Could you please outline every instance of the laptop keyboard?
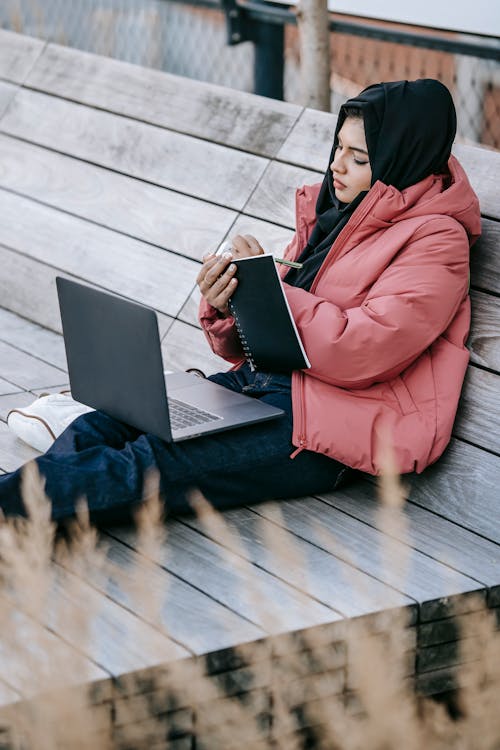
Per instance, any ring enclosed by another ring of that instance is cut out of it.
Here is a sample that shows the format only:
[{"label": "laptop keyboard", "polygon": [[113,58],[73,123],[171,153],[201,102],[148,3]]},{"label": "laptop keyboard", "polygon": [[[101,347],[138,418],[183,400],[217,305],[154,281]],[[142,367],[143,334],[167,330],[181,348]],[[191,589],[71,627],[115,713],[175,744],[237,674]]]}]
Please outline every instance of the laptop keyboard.
[{"label": "laptop keyboard", "polygon": [[177,430],[214,421],[220,420],[221,417],[207,412],[189,404],[168,398],[168,402],[171,428]]}]

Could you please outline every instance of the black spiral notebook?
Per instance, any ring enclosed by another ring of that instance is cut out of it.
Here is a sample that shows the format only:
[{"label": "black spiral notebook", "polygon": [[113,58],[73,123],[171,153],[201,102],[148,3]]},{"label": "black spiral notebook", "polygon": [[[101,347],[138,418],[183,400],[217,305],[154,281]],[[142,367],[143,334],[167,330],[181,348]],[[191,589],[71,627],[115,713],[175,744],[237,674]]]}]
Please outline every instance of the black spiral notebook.
[{"label": "black spiral notebook", "polygon": [[287,301],[273,255],[264,254],[236,260],[238,285],[229,302],[229,309],[234,318],[247,360],[253,370],[276,372],[289,372],[293,370],[309,368],[310,364],[301,341]]}]

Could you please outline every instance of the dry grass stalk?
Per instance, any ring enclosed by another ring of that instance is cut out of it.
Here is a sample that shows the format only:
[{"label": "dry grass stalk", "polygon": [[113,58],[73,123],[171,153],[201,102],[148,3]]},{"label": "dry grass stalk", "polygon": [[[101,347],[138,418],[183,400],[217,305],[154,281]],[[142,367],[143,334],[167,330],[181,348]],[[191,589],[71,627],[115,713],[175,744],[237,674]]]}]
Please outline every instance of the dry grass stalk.
[{"label": "dry grass stalk", "polygon": [[[267,600],[240,538],[199,494],[192,501],[206,533],[219,543],[227,564],[236,565],[241,586],[247,591],[258,622],[264,623],[271,634],[266,645],[275,656],[263,655],[263,644],[246,644],[234,650],[255,678],[255,689],[243,692],[224,675],[207,676],[204,659],[174,660],[158,672],[147,696],[140,696],[132,674],[126,692],[144,700],[130,701],[131,711],[120,730],[120,746],[138,747],[159,743],[171,721],[164,711],[185,707],[196,712],[195,730],[206,748],[227,749],[246,747],[298,750],[307,740],[321,750],[396,750],[426,747],[432,750],[497,750],[500,746],[500,713],[497,708],[500,685],[500,637],[492,616],[483,610],[463,620],[463,664],[459,672],[462,716],[454,722],[441,705],[416,697],[408,676],[409,629],[403,611],[389,612],[380,617],[350,621],[344,629],[308,628],[299,636],[287,633],[287,612]],[[107,744],[104,736],[97,741],[92,709],[84,692],[65,688],[81,667],[81,656],[67,648],[63,660],[46,623],[65,623],[64,629],[85,653],[95,613],[80,580],[90,568],[109,576],[105,550],[89,523],[85,505],[81,505],[68,541],[58,543],[55,556],[60,565],[53,565],[54,527],[50,520],[50,508],[32,466],[26,471],[23,489],[29,518],[0,526],[0,576],[3,586],[1,616],[3,654],[15,654],[16,663],[24,662],[25,677],[20,686],[26,695],[43,690],[43,698],[6,713],[14,731],[13,748],[99,750]],[[151,476],[145,488],[145,501],[138,515],[137,566],[128,584],[133,592],[134,609],[162,628],[159,604],[148,588],[148,578],[167,541],[156,477]],[[394,475],[384,478],[383,504],[378,526],[391,536],[405,537],[401,508],[404,494]],[[280,568],[297,561],[298,552],[278,510],[274,509],[271,517],[282,533],[269,533],[270,524],[265,524],[265,543]],[[394,559],[405,547],[400,544],[387,555],[388,563],[405,569],[406,561]],[[322,529],[318,532],[325,548],[335,552],[335,540]],[[344,685],[346,655],[334,640],[341,633],[347,646],[348,682]],[[26,643],[27,629],[36,632],[36,642]],[[302,581],[307,591],[307,570]]]},{"label": "dry grass stalk", "polygon": [[[11,673],[17,690],[27,698],[38,697],[7,712],[16,744],[43,750],[68,747],[84,750],[92,746],[92,718],[88,706],[86,687],[67,689],[82,672],[82,656],[73,649],[67,647],[47,629],[47,625],[65,623],[65,628],[84,649],[93,613],[81,599],[81,593],[77,578],[77,591],[71,595],[71,584],[60,567],[53,566],[52,557],[54,549],[55,527],[51,520],[51,508],[35,465],[31,463],[24,469],[22,491],[28,518],[4,522],[0,529],[0,577],[4,601],[8,602],[7,626],[2,631],[3,652],[11,655]],[[95,548],[87,541],[81,545],[87,558],[95,558]],[[75,543],[71,556],[72,563],[78,567],[78,544]],[[58,590],[65,590],[65,596],[54,596]],[[87,537],[95,538],[94,532],[88,528]]]},{"label": "dry grass stalk", "polygon": [[216,512],[212,505],[198,492],[192,492],[189,501],[208,536],[217,542],[220,546],[220,551],[229,568],[233,570],[239,578],[243,592],[250,606],[259,616],[258,620],[266,632],[272,633],[281,631],[281,624],[278,614],[268,601],[263,606],[264,592],[257,579],[254,566],[248,561],[246,551],[240,537],[229,527],[222,514]]},{"label": "dry grass stalk", "polygon": [[136,563],[129,576],[126,585],[131,598],[133,611],[141,612],[144,619],[166,633],[166,629],[162,616],[162,603],[152,592],[149,584],[153,570],[157,565],[157,561],[161,559],[161,552],[167,541],[167,529],[164,523],[164,506],[160,496],[160,480],[159,473],[151,471],[145,478],[143,494],[143,502],[134,515],[137,532],[135,547],[139,554]]}]

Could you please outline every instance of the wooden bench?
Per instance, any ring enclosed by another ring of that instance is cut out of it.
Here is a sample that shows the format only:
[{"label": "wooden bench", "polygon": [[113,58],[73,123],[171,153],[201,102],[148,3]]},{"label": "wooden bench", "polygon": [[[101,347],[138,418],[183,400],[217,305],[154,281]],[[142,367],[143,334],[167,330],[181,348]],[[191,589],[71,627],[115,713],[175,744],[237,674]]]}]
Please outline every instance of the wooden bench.
[{"label": "wooden bench", "polygon": [[[194,365],[211,373],[227,365],[210,352],[196,320],[197,296],[194,282],[201,254],[236,232],[252,232],[269,250],[280,252],[293,234],[295,187],[322,179],[335,125],[335,116],[177,77],[0,31],[0,469],[8,472],[36,454],[9,433],[5,421],[8,409],[30,403],[35,394],[68,384],[54,282],[57,273],[153,306],[159,314],[166,366],[181,369]],[[61,658],[73,658],[79,681],[92,686],[93,709],[102,732],[110,734],[119,748],[127,718],[142,694],[158,699],[164,666],[182,658],[197,664],[224,684],[224,693],[245,692],[255,713],[271,714],[271,687],[279,662],[279,640],[266,611],[272,601],[284,615],[277,629],[291,634],[324,633],[326,666],[303,666],[304,681],[316,671],[337,674],[334,691],[349,691],[349,656],[342,629],[347,622],[402,608],[409,614],[410,673],[423,693],[435,694],[451,688],[458,654],[453,602],[469,602],[473,610],[478,600],[465,596],[476,591],[488,607],[500,612],[500,444],[498,387],[500,367],[500,153],[458,144],[456,150],[479,196],[483,214],[483,236],[472,252],[471,292],[474,314],[470,340],[471,362],[452,442],[440,462],[413,481],[404,514],[409,530],[390,538],[378,521],[373,485],[366,479],[335,493],[280,503],[281,516],[270,503],[224,513],[224,521],[241,538],[241,549],[230,552],[194,518],[169,523],[168,537],[148,575],[151,596],[162,602],[169,595],[161,614],[167,635],[140,609],[132,607],[122,586],[103,582],[91,568],[79,583],[83,597],[92,597],[100,614],[84,653],[64,619],[51,621],[49,634]],[[178,731],[168,747],[192,747],[204,710],[180,706],[172,716],[156,707],[164,719],[139,723],[149,746],[176,723]],[[0,706],[31,695],[15,658],[1,649]],[[126,571],[140,560],[135,530],[121,527],[107,533],[108,556]],[[258,641],[263,669],[248,673],[239,646]],[[284,542],[296,551],[295,561],[270,553],[270,542],[281,529]],[[241,594],[245,586],[261,591],[263,609]],[[204,746],[222,747],[215,728],[203,732]],[[20,612],[27,630],[41,628]],[[245,583],[233,573],[245,562]],[[255,734],[262,739],[269,730],[266,723]]]}]

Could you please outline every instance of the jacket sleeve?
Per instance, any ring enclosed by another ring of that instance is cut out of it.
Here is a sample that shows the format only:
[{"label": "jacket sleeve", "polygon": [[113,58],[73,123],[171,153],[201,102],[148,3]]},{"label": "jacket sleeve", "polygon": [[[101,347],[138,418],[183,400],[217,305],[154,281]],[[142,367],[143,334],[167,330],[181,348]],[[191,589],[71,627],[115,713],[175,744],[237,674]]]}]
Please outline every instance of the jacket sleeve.
[{"label": "jacket sleeve", "polygon": [[202,297],[199,308],[199,319],[203,331],[213,352],[224,359],[234,364],[239,362],[244,359],[244,355],[233,317],[221,318],[216,308],[214,308]]},{"label": "jacket sleeve", "polygon": [[440,217],[428,221],[400,251],[370,289],[360,306],[343,310],[330,301],[307,291],[284,284],[286,295],[311,365],[307,374],[337,386],[349,388],[366,388],[374,383],[391,379],[401,373],[437,338],[446,330],[468,290],[469,258],[469,244],[464,228],[454,220],[444,223]]}]

